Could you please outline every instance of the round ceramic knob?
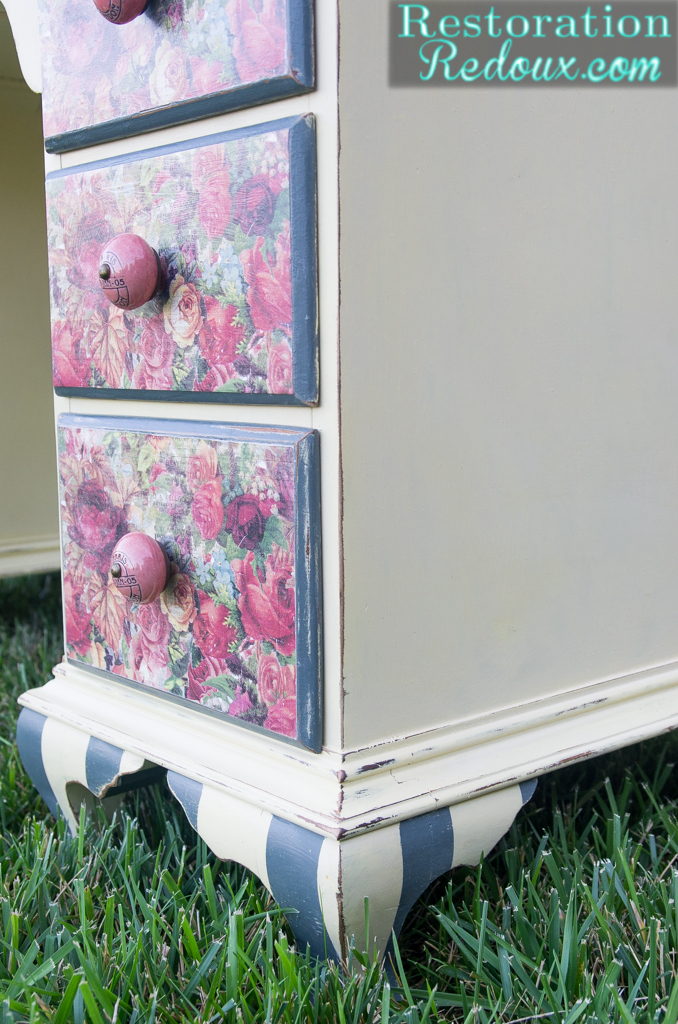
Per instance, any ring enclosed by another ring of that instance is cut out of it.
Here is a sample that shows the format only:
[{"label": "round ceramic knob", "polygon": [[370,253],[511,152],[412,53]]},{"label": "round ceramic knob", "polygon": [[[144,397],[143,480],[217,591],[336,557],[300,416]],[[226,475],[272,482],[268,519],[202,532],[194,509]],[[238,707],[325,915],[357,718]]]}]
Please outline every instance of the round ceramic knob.
[{"label": "round ceramic knob", "polygon": [[115,24],[124,24],[130,22],[141,14],[148,5],[149,0],[93,0],[97,9],[106,19]]},{"label": "round ceramic knob", "polygon": [[159,275],[159,259],[154,249],[140,236],[128,233],[115,236],[106,246],[101,255],[99,271],[100,284],[104,294],[111,303],[120,308],[131,310],[138,308],[150,300],[158,289]]},{"label": "round ceramic knob", "polygon": [[116,586],[125,597],[141,604],[150,604],[156,600],[169,582],[170,566],[168,556],[155,540],[142,532],[133,532],[126,535],[119,540],[113,552],[111,564],[111,574]]}]

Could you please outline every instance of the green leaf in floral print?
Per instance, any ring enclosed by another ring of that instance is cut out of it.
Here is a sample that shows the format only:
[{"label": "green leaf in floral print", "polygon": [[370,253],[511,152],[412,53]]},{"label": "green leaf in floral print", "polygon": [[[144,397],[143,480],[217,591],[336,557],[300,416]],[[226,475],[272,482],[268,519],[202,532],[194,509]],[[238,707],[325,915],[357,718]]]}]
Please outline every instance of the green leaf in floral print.
[{"label": "green leaf in floral print", "polygon": [[235,559],[244,559],[247,555],[247,550],[239,547],[235,543],[230,533],[222,530],[217,537],[217,541],[224,550],[226,558],[230,563]]},{"label": "green leaf in floral print", "polygon": [[278,516],[272,514],[266,521],[263,538],[261,542],[261,550],[264,555],[272,554],[274,545],[276,545],[284,551],[288,550],[287,542],[280,526]]},{"label": "green leaf in floral print", "polygon": [[207,678],[205,685],[209,687],[214,687],[222,697],[226,698],[230,703],[233,699],[235,694],[235,681],[232,676],[223,675]]},{"label": "green leaf in floral print", "polygon": [[140,449],[138,457],[138,470],[143,473],[147,473],[155,463],[157,458],[157,454],[156,450],[152,444],[147,442]]}]

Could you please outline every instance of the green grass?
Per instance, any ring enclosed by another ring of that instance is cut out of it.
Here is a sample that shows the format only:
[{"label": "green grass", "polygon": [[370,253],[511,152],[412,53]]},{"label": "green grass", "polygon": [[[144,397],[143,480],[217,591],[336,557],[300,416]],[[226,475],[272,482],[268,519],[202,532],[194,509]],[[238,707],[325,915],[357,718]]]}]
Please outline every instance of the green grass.
[{"label": "green grass", "polygon": [[0,1024],[12,1021],[107,1024],[239,1022],[372,1024],[424,1024],[437,1019],[476,1022],[553,1021],[678,1022],[678,776],[670,770],[677,743],[659,739],[544,778],[533,801],[492,855],[477,869],[461,868],[432,885],[408,918],[398,948],[398,984],[391,986],[375,965],[352,953],[354,972],[312,962],[295,948],[285,918],[255,877],[237,865],[219,863],[192,832],[177,804],[158,786],[129,796],[121,822],[83,821],[79,838],[73,841],[49,815],[21,768],[13,742],[17,695],[28,686],[40,685],[61,655],[60,609],[57,577],[38,577],[0,582],[0,705],[4,726],[0,748]]}]

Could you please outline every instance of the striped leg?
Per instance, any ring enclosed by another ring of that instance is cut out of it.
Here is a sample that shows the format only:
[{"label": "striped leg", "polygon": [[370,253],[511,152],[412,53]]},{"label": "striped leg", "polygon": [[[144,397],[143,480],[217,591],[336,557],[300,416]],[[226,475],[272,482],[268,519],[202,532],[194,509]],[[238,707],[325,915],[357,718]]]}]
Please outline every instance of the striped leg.
[{"label": "striped leg", "polygon": [[[248,804],[226,792],[168,772],[168,784],[183,806],[192,825],[220,859],[237,861],[255,872],[281,907],[294,909],[289,920],[301,951],[308,945],[314,957],[346,960],[350,946],[382,958],[390,953],[393,933],[398,934],[407,915],[421,893],[436,878],[458,864],[476,864],[507,831],[518,811],[534,792],[536,782],[515,786],[449,808],[445,808],[344,840],[325,837]],[[369,937],[366,926],[366,899],[369,912]]]},{"label": "striped leg", "polygon": [[105,798],[101,801],[109,814],[118,806],[120,793],[155,780],[165,773],[155,766],[149,767],[142,756],[121,749],[57,720],[48,718],[30,709],[24,708],[20,714],[17,726],[17,743],[21,760],[28,774],[54,816],[61,812],[74,835],[77,831],[79,810],[83,802],[91,810],[94,797]]}]

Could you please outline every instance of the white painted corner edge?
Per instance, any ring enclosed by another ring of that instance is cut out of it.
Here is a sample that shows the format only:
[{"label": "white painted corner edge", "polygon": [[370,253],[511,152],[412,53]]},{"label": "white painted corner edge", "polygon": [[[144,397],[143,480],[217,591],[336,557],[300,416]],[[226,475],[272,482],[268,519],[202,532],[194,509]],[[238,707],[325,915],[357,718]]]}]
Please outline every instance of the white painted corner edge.
[{"label": "white painted corner edge", "polygon": [[10,22],[20,65],[23,76],[30,89],[34,92],[41,93],[42,89],[38,11],[38,0],[3,0],[3,4]]}]

